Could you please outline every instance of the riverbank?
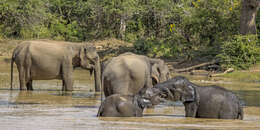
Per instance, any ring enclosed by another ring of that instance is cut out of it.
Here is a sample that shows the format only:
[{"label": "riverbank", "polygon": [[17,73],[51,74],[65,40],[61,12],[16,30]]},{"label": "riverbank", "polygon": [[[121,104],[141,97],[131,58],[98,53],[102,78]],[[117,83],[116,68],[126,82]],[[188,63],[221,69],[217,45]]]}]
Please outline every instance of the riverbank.
[{"label": "riverbank", "polygon": [[[202,63],[204,61],[191,61],[185,62],[178,60],[170,59],[172,60],[165,60],[169,67],[173,76],[176,75],[183,75],[191,78],[198,81],[201,79],[198,77],[203,77],[207,79],[208,80],[201,80],[201,82],[205,82],[211,83],[218,82],[218,83],[223,82],[228,82],[239,81],[251,83],[259,83],[260,81],[260,63],[258,63],[254,65],[248,70],[242,70],[236,71],[215,77],[207,77],[210,73],[211,74],[214,73],[218,73],[220,72],[212,71],[208,71],[204,69],[194,70],[189,71],[187,72],[177,73],[173,70],[175,69],[179,69],[183,67],[186,68],[190,66],[191,66]],[[118,55],[125,52],[132,51],[130,52],[135,52],[134,48],[132,43],[127,42],[116,39],[106,39],[104,40],[100,40],[88,42],[89,43],[91,43],[95,45],[97,49],[102,61]],[[23,42],[20,40],[2,40],[4,41],[0,41],[0,64],[5,63],[9,63],[12,53],[13,49],[20,43]]]}]

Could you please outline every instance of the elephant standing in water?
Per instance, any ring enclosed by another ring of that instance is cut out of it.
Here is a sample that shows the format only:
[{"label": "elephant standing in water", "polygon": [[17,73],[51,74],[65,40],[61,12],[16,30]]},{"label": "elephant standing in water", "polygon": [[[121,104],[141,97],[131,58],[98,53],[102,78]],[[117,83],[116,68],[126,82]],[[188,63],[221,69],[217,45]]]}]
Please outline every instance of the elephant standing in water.
[{"label": "elephant standing in water", "polygon": [[[100,117],[141,117],[143,116],[143,112],[144,108],[154,105],[156,105],[160,103],[159,98],[144,99],[144,98],[139,95],[132,96],[128,95],[114,94],[109,96],[101,103],[97,116]],[[152,100],[154,101],[151,101]]]},{"label": "elephant standing in water", "polygon": [[62,90],[67,91],[73,91],[73,82],[72,73],[74,68],[79,67],[90,70],[91,74],[94,69],[95,79],[95,90],[100,92],[101,83],[101,79],[100,64],[99,57],[94,46],[84,44],[53,41],[43,40],[39,40],[37,41],[26,41],[21,43],[14,49],[11,61],[11,88],[12,90],[13,74],[13,63],[16,63],[19,74],[20,90],[25,90],[25,87],[27,87],[27,90],[33,90],[32,83],[33,80],[40,80],[61,79],[63,83]]},{"label": "elephant standing in water", "polygon": [[199,86],[190,82],[186,77],[178,76],[162,83],[155,85],[154,88],[148,89],[144,97],[158,96],[174,101],[182,101],[185,107],[185,117],[208,118],[231,119],[243,119],[243,109],[240,103],[239,99],[235,94],[230,91],[220,87],[216,86]]},{"label": "elephant standing in water", "polygon": [[165,81],[169,79],[170,75],[168,67],[164,63],[164,61],[157,59],[148,58],[148,57],[140,55],[137,55],[133,53],[127,52],[111,59],[103,63],[102,70],[102,82],[105,96],[107,97],[113,94],[131,95],[142,94],[148,88],[153,86],[153,82],[155,84],[159,82]]}]

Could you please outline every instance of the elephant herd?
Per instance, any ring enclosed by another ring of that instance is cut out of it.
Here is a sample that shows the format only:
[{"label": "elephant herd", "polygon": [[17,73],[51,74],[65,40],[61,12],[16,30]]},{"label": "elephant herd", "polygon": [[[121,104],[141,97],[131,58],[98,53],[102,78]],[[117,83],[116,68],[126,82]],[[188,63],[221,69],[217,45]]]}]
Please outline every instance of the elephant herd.
[{"label": "elephant herd", "polygon": [[13,74],[13,63],[16,64],[19,74],[20,90],[33,90],[32,84],[33,80],[43,80],[58,79],[62,80],[62,91],[73,91],[73,80],[72,73],[74,68],[79,67],[89,70],[92,74],[94,70],[95,82],[95,91],[99,91],[104,92],[105,100],[101,102],[97,116],[114,117],[139,117],[143,116],[143,109],[156,105],[166,100],[176,101],[180,101],[184,104],[186,117],[203,118],[236,119],[243,119],[243,111],[238,98],[235,94],[228,90],[217,86],[200,86],[193,83],[183,76],[177,76],[171,79],[169,69],[163,60],[151,58],[145,56],[127,52],[112,58],[100,64],[100,59],[95,47],[93,45],[83,44],[76,44],[64,42],[41,40],[35,41],[24,41],[15,48],[11,60],[11,88],[12,90]]}]

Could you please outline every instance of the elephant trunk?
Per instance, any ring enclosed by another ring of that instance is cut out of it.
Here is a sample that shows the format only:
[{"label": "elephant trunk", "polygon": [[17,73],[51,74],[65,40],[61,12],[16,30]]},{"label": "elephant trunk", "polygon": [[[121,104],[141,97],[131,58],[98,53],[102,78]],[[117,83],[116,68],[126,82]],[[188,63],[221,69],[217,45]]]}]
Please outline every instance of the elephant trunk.
[{"label": "elephant trunk", "polygon": [[94,70],[95,82],[95,92],[100,92],[101,86],[101,70],[99,56],[97,60],[98,61],[96,61]]}]

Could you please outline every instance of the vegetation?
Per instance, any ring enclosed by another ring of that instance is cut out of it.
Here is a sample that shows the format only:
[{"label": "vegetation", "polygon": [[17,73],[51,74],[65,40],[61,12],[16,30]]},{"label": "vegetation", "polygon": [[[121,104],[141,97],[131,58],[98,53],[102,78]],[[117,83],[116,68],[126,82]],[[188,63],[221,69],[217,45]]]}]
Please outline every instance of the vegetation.
[{"label": "vegetation", "polygon": [[218,56],[222,61],[224,64],[223,63],[224,68],[228,68],[232,67],[233,68],[237,68],[248,69],[251,65],[256,63],[257,58],[260,56],[260,52],[257,41],[257,37],[254,35],[247,35],[243,36],[239,35],[235,35],[229,40],[225,42],[224,43],[221,48],[222,48],[221,52]]},{"label": "vegetation", "polygon": [[[115,38],[134,43],[134,46],[137,53],[148,55],[154,57],[180,58],[190,60],[206,56],[210,59],[220,58],[223,67],[234,67],[240,69],[244,69],[256,62],[259,43],[256,39],[245,42],[248,37],[252,38],[252,36],[240,36],[239,31],[241,0],[146,0],[128,0],[126,1],[116,0],[30,0],[0,0],[0,39],[40,39],[44,38],[57,40],[76,41],[86,41],[97,40],[107,38]],[[260,12],[256,18],[258,32],[260,29]]]}]

